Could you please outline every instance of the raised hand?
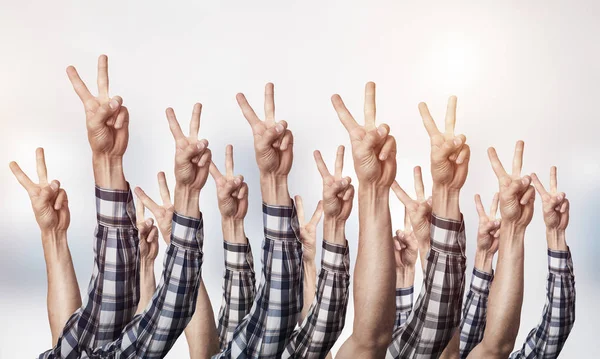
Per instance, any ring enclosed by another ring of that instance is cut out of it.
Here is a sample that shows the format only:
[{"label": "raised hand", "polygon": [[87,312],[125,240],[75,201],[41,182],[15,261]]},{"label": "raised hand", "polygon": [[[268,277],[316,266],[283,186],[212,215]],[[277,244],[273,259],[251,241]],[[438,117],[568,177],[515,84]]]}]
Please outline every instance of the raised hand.
[{"label": "raised hand", "polygon": [[59,181],[55,180],[48,182],[47,171],[44,152],[43,148],[37,148],[36,153],[37,171],[39,183],[34,183],[22,170],[16,162],[11,162],[9,166],[11,170],[19,182],[26,190],[29,195],[36,220],[42,232],[49,231],[66,232],[70,223],[70,212],[69,212],[67,195],[64,189],[61,189]]},{"label": "raised hand", "polygon": [[337,221],[346,221],[351,212],[352,208],[354,193],[354,188],[351,184],[351,177],[342,177],[344,154],[345,149],[344,146],[339,146],[337,151],[334,175],[330,173],[319,151],[314,151],[314,157],[319,171],[323,180],[323,209],[325,216]]},{"label": "raised hand", "polygon": [[386,124],[382,124],[377,128],[375,124],[376,111],[375,96],[376,98],[375,85],[373,82],[368,82],[365,88],[365,102],[364,109],[365,125],[361,126],[357,123],[345,105],[340,96],[336,94],[332,96],[332,103],[337,113],[340,120],[348,132],[351,140],[355,171],[360,182],[372,184],[379,186],[385,187],[389,189],[396,175],[396,143],[394,137],[389,135],[389,128]]},{"label": "raised hand", "polygon": [[178,185],[184,186],[197,191],[201,190],[206,182],[209,171],[211,160],[211,152],[208,148],[208,142],[206,139],[198,140],[198,136],[200,125],[200,119],[202,107],[201,103],[195,103],[190,124],[189,136],[186,137],[183,133],[172,108],[167,108],[166,114],[169,126],[176,143],[175,168],[175,177]]},{"label": "raised hand", "polygon": [[491,273],[492,269],[492,261],[495,254],[499,248],[499,242],[501,219],[497,217],[499,198],[499,193],[495,193],[492,202],[489,214],[485,212],[479,193],[475,195],[475,201],[479,219],[479,226],[477,236],[477,244],[475,260],[475,268],[484,272]]},{"label": "raised hand", "polygon": [[101,55],[98,59],[98,73],[97,77],[98,93],[97,97],[92,95],[85,84],[81,79],[76,69],[72,66],[67,67],[67,74],[72,84],[75,91],[84,105],[89,141],[94,154],[102,154],[114,157],[122,157],[128,145],[128,128],[129,116],[127,108],[122,105],[122,100],[119,96],[109,97],[108,59],[106,55]]},{"label": "raised hand", "polygon": [[429,135],[431,143],[431,170],[434,186],[440,185],[451,190],[460,190],[464,184],[468,173],[468,166],[470,155],[470,149],[466,142],[466,137],[463,135],[455,135],[454,131],[455,127],[457,98],[455,96],[451,96],[448,101],[445,123],[445,129],[444,133],[439,131],[425,103],[419,103],[419,110],[425,127]]},{"label": "raised hand", "polygon": [[300,229],[300,237],[303,247],[303,261],[305,262],[314,263],[316,254],[316,230],[321,218],[323,214],[323,202],[320,200],[310,220],[307,223],[305,219],[305,214],[303,206],[303,201],[300,195],[295,196],[295,201]]},{"label": "raised hand", "polygon": [[416,200],[412,199],[401,187],[395,180],[391,188],[405,207],[405,213],[408,214],[413,232],[413,234],[418,241],[419,249],[422,265],[424,268],[426,261],[426,257],[430,247],[430,230],[431,220],[430,218],[432,210],[431,203],[431,197],[426,198],[423,184],[422,173],[420,166],[416,166],[413,170],[415,191],[417,196]]},{"label": "raised hand", "polygon": [[516,144],[512,168],[512,174],[508,174],[500,161],[494,148],[490,147],[488,150],[488,155],[493,169],[498,179],[500,188],[499,195],[499,203],[500,211],[503,222],[513,223],[521,227],[527,226],[530,222],[533,215],[533,207],[535,196],[535,189],[530,185],[532,179],[528,176],[521,177],[522,164],[523,160],[524,142],[519,140]]},{"label": "raised hand", "polygon": [[225,218],[232,218],[236,220],[243,220],[247,213],[248,207],[248,187],[242,175],[234,176],[233,145],[226,145],[226,159],[225,163],[226,171],[224,176],[212,161],[210,165],[210,173],[215,181],[217,188],[218,205],[221,215]]},{"label": "raised hand", "polygon": [[[163,240],[168,244],[170,243],[172,222],[173,215],[175,211],[174,205],[172,204],[169,190],[164,172],[160,172],[157,174],[160,193],[163,204],[159,205],[153,200],[139,187],[135,187],[135,193],[141,202],[137,204],[138,218],[138,223],[143,216],[143,206],[149,209],[156,219],[160,231],[163,237]],[[139,216],[140,207],[142,207],[141,212],[142,217]],[[147,224],[147,227],[151,227],[153,224]]]},{"label": "raised hand", "polygon": [[136,205],[136,216],[139,239],[140,256],[141,260],[153,263],[158,253],[158,228],[155,226],[152,218],[145,219],[145,207],[139,195]]},{"label": "raised hand", "polygon": [[293,160],[293,136],[291,131],[287,129],[287,121],[275,121],[274,86],[272,83],[267,83],[265,87],[265,95],[264,107],[265,117],[264,121],[260,120],[242,93],[237,94],[236,98],[244,116],[252,128],[254,139],[254,144],[256,159],[261,174],[271,174],[277,176],[287,176],[290,171]]},{"label": "raised hand", "polygon": [[540,195],[543,203],[543,211],[545,224],[548,229],[555,229],[564,231],[568,225],[569,221],[569,202],[564,192],[558,192],[557,187],[557,170],[555,166],[552,165],[550,173],[550,191],[547,191],[535,173],[531,175],[533,182],[533,184]]},{"label": "raised hand", "polygon": [[397,230],[394,238],[393,236],[395,252],[395,257],[397,272],[402,271],[410,270],[414,271],[415,266],[419,251],[418,246],[418,241],[413,230],[407,211],[405,209],[404,226],[404,230]]}]

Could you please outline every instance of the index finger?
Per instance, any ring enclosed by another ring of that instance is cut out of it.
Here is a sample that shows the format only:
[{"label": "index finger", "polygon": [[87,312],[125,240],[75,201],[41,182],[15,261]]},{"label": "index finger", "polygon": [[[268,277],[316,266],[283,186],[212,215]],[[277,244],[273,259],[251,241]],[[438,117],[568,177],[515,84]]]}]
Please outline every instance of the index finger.
[{"label": "index finger", "polygon": [[265,118],[265,122],[274,123],[275,114],[274,93],[274,87],[273,83],[268,82],[265,86],[264,103]]},{"label": "index finger", "polygon": [[415,189],[418,201],[424,201],[425,199],[424,186],[422,176],[421,167],[417,165],[414,169],[414,181]]},{"label": "index finger", "polygon": [[190,123],[190,131],[189,135],[191,139],[197,140],[200,126],[200,120],[202,108],[202,104],[198,103],[197,102],[194,106]]},{"label": "index finger", "polygon": [[88,101],[94,98],[83,81],[81,79],[77,71],[74,66],[69,66],[66,71],[69,79],[76,93],[80,99],[84,104]]},{"label": "index finger", "polygon": [[345,148],[343,145],[340,145],[337,150],[335,166],[335,174],[334,174],[336,178],[341,178],[342,175],[344,158]]},{"label": "index finger", "polygon": [[15,176],[20,184],[25,188],[28,193],[35,189],[35,183],[31,181],[31,179],[25,174],[17,163],[13,161],[9,165],[10,168],[12,172]]},{"label": "index finger", "polygon": [[360,126],[355,120],[345,105],[343,101],[339,95],[336,94],[332,96],[331,100],[338,117],[346,129],[349,133],[356,128]]},{"label": "index finger", "polygon": [[456,118],[457,96],[451,96],[448,101],[446,114],[445,121],[445,134],[450,138],[454,137],[454,133]]},{"label": "index finger", "polygon": [[321,218],[323,213],[323,204],[321,199],[318,203],[317,207],[314,212],[309,223],[312,225],[316,227],[320,221]]},{"label": "index finger", "polygon": [[166,179],[165,173],[163,172],[159,172],[157,178],[158,176],[159,189],[161,197],[162,200],[164,205],[170,206],[171,204],[170,192],[168,186]]},{"label": "index finger", "polygon": [[376,128],[376,86],[374,82],[368,82],[365,86],[364,114],[365,120],[365,127],[368,131]]},{"label": "index finger", "polygon": [[144,206],[150,210],[154,215],[162,208],[148,196],[140,187],[136,187],[135,189],[135,193],[139,198]]},{"label": "index finger", "polygon": [[298,219],[300,226],[303,226],[305,223],[304,210],[303,206],[303,202],[301,196],[297,195],[296,194],[295,199],[296,208]]},{"label": "index finger", "polygon": [[98,59],[97,86],[98,84],[98,96],[104,99],[108,99],[109,93],[109,88],[108,65],[108,57],[105,55],[100,55]]},{"label": "index finger", "polygon": [[251,126],[253,126],[257,123],[261,121],[260,120],[252,108],[247,101],[243,93],[239,93],[236,95],[236,99],[240,108],[241,109],[244,116]]},{"label": "index finger", "polygon": [[426,104],[427,103],[421,102],[418,106],[419,111],[424,125],[429,136],[432,137],[440,133],[430,113]]},{"label": "index finger", "polygon": [[316,150],[314,152],[314,157],[319,171],[323,179],[324,178],[330,176],[331,176],[325,163],[324,162],[322,157],[320,151]]},{"label": "index finger", "polygon": [[36,156],[37,172],[40,184],[46,184],[48,183],[47,178],[47,170],[45,160],[44,148],[37,148],[36,151]]},{"label": "index finger", "polygon": [[493,169],[498,179],[505,177],[508,175],[498,157],[495,148],[491,147],[488,150],[488,156]]},{"label": "index finger", "polygon": [[484,208],[481,198],[479,194],[476,194],[475,197],[476,208],[479,216],[481,218],[487,218],[487,215]]},{"label": "index finger", "polygon": [[408,207],[413,202],[412,198],[410,198],[397,182],[395,180],[391,187],[394,192],[398,198],[404,205],[406,207]]},{"label": "index finger", "polygon": [[550,190],[554,193],[556,193],[557,189],[557,168],[556,166],[552,166],[551,168],[550,175]]},{"label": "index finger", "polygon": [[521,172],[523,159],[524,143],[523,141],[517,141],[514,154],[513,161],[512,175],[515,176],[520,176]]},{"label": "index finger", "polygon": [[166,114],[169,125],[170,130],[176,142],[186,139],[185,135],[184,135],[178,122],[173,109],[169,107],[169,108],[166,109]]},{"label": "index finger", "polygon": [[406,206],[404,208],[404,231],[410,231],[412,228],[409,215]]},{"label": "index finger", "polygon": [[234,166],[233,153],[233,146],[230,144],[226,146],[226,157],[225,161],[226,169],[226,176],[229,177],[233,177]]},{"label": "index finger", "polygon": [[217,180],[223,177],[223,176],[214,163],[214,162],[211,161],[211,163],[209,167],[209,172],[214,179]]},{"label": "index finger", "polygon": [[140,223],[144,221],[145,219],[145,209],[142,201],[140,197],[136,195],[136,199],[137,197],[136,204],[136,222]]},{"label": "index finger", "polygon": [[493,198],[490,210],[490,215],[492,218],[496,218],[497,216],[498,209],[499,203],[499,194],[500,193],[496,192],[493,197]]}]

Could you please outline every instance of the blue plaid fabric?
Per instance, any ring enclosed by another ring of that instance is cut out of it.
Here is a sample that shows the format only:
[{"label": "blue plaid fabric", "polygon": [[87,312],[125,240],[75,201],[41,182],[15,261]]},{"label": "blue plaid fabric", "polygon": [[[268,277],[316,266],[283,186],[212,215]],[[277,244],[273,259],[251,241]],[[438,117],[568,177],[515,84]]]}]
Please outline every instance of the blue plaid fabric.
[{"label": "blue plaid fabric", "polygon": [[461,358],[465,358],[483,338],[486,324],[487,302],[490,289],[490,285],[493,279],[493,275],[474,268],[470,286],[463,309],[463,317],[461,322],[460,339],[459,349]]},{"label": "blue plaid fabric", "polygon": [[466,261],[465,252],[466,241],[464,220],[456,221],[442,218],[431,215],[431,248],[428,254],[424,284],[413,311],[409,315],[405,324],[394,331],[391,343],[388,347],[386,358],[436,358],[440,356],[460,323],[461,315],[460,311],[464,289],[465,265]]},{"label": "blue plaid fabric", "polygon": [[406,322],[409,316],[412,311],[413,303],[414,289],[414,285],[406,288],[396,288],[396,319],[394,327],[394,331],[399,330]]}]

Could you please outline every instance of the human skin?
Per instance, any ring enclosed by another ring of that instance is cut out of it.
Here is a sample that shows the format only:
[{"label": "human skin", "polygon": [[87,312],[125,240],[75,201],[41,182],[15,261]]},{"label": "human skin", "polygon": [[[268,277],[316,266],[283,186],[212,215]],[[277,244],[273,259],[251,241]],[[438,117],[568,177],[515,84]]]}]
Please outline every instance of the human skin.
[{"label": "human skin", "polygon": [[348,132],[351,141],[354,166],[359,182],[358,192],[359,214],[359,236],[358,251],[354,276],[354,295],[355,317],[352,334],[339,350],[338,358],[380,358],[384,356],[391,339],[394,322],[395,304],[395,268],[391,221],[389,206],[389,191],[396,174],[396,145],[394,137],[389,135],[389,128],[385,123],[376,128],[375,83],[369,82],[365,86],[364,126],[359,125],[354,119],[338,94],[332,97],[332,102],[340,120]]},{"label": "human skin", "polygon": [[11,162],[9,167],[19,182],[26,190],[30,198],[35,217],[41,232],[42,244],[46,266],[48,284],[47,291],[47,302],[48,316],[52,337],[52,346],[56,345],[59,336],[65,324],[69,318],[81,305],[81,299],[78,285],[67,240],[67,232],[70,222],[70,215],[66,191],[60,187],[60,183],[56,180],[48,182],[44,151],[39,147],[36,151],[37,170],[39,182],[35,183],[24,173],[16,162]]}]

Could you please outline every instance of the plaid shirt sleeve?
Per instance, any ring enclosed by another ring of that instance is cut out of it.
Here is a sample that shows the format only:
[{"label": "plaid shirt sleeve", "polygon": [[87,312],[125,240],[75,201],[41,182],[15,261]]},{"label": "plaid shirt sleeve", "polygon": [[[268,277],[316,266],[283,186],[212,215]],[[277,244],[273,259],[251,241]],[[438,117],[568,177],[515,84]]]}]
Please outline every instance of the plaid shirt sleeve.
[{"label": "plaid shirt sleeve", "polygon": [[263,204],[263,217],[265,237],[263,244],[262,267],[262,274],[256,297],[248,315],[243,319],[234,332],[233,338],[227,345],[224,351],[212,358],[279,358],[283,351],[297,323],[297,319],[302,307],[302,248],[299,238],[299,227],[295,206],[275,206]]},{"label": "plaid shirt sleeve", "polygon": [[406,288],[396,288],[396,321],[394,327],[394,331],[399,330],[406,322],[409,316],[412,311],[414,291],[414,285]]},{"label": "plaid shirt sleeve", "polygon": [[557,358],[567,339],[574,324],[575,318],[575,283],[572,260],[570,251],[558,251],[548,250],[548,265],[549,271],[547,283],[547,297],[540,323],[528,335],[526,341],[521,349],[511,354],[510,358]]},{"label": "plaid shirt sleeve", "polygon": [[487,305],[491,283],[493,279],[493,274],[480,271],[474,268],[469,291],[466,298],[463,309],[463,317],[461,322],[460,337],[460,357],[465,359],[478,343],[480,343],[483,338],[486,325]]},{"label": "plaid shirt sleeve", "polygon": [[343,246],[329,243],[324,240],[323,247],[320,272],[315,297],[306,317],[300,326],[294,331],[284,352],[282,358],[324,358],[333,346],[341,333],[345,323],[346,311],[348,303],[350,278],[349,269],[349,252],[347,244]]},{"label": "plaid shirt sleeve", "polygon": [[413,311],[408,318],[406,324],[395,331],[388,349],[386,358],[437,358],[442,353],[460,322],[461,316],[460,311],[464,289],[465,259],[465,249],[466,241],[463,220],[455,221],[438,217],[432,214],[431,225],[431,249],[428,256],[424,284]]},{"label": "plaid shirt sleeve", "polygon": [[223,283],[223,296],[221,306],[219,313],[218,326],[220,349],[224,350],[228,343],[232,340],[234,331],[242,320],[249,312],[255,297],[255,276],[253,258],[250,244],[236,244],[223,241],[224,249],[225,267]]},{"label": "plaid shirt sleeve", "polygon": [[139,299],[137,262],[138,250],[138,234],[135,225],[135,211],[131,191],[110,190],[96,187],[95,192],[96,197],[97,223],[93,250],[94,254],[94,263],[87,298],[82,306],[68,320],[54,348],[40,355],[40,358],[66,358],[77,357],[82,350],[103,345],[117,339],[123,329],[132,319]]}]

